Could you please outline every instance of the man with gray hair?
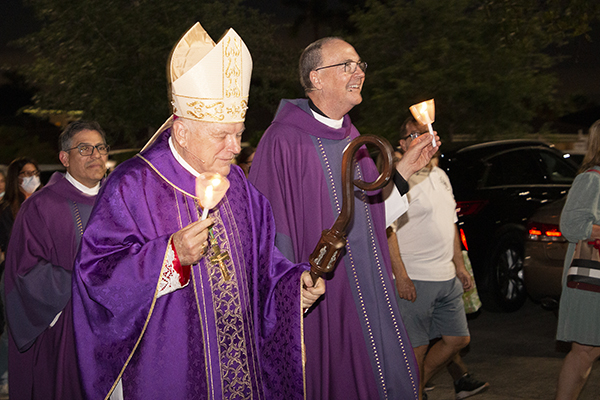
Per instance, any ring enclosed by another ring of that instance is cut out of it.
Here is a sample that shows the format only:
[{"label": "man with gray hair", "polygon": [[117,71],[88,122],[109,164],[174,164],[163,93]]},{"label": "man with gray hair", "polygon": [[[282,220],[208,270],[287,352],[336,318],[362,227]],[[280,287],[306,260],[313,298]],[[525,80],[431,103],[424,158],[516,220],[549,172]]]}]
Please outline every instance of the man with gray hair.
[{"label": "man with gray hair", "polygon": [[[304,399],[301,309],[310,307],[324,290],[324,282],[320,279],[314,287],[308,272],[308,263],[292,264],[274,246],[274,222],[268,201],[248,182],[242,169],[231,163],[240,151],[252,68],[250,53],[239,35],[230,28],[216,45],[198,22],[175,45],[168,63],[173,114],[139,154],[119,166],[111,174],[93,211],[75,268],[73,303],[76,341],[83,385],[88,399],[121,398],[128,399]],[[229,182],[228,190],[219,190],[224,182]]]},{"label": "man with gray hair", "polygon": [[9,398],[14,399],[83,399],[80,385],[74,341],[71,299],[71,279],[74,262],[82,235],[106,171],[109,147],[106,143],[105,134],[97,122],[76,121],[67,126],[59,138],[59,159],[66,169],[66,174],[55,172],[48,184],[24,202],[15,221],[7,252],[5,276],[6,309],[9,337]]},{"label": "man with gray hair", "polygon": [[[384,204],[381,193],[367,193],[356,189],[354,199],[354,215],[349,229],[345,251],[335,271],[327,277],[327,293],[305,317],[307,399],[417,399],[419,390],[418,367],[399,312],[396,300],[386,236],[386,221],[393,222],[405,208],[400,207],[394,212]],[[320,39],[306,48],[300,58],[300,79],[308,99],[282,100],[277,114],[258,145],[249,179],[269,200],[273,208],[277,228],[276,245],[291,261],[306,260],[318,242],[322,231],[331,228],[341,209],[341,164],[343,149],[359,134],[347,113],[362,101],[361,91],[367,66],[350,44],[337,37]],[[406,206],[406,199],[399,195],[408,192],[407,178],[427,164],[438,147],[431,146],[432,136],[427,134],[416,140],[398,166],[395,181],[400,189],[397,202],[390,205]],[[356,154],[355,178],[374,181],[379,173],[364,148]]]}]

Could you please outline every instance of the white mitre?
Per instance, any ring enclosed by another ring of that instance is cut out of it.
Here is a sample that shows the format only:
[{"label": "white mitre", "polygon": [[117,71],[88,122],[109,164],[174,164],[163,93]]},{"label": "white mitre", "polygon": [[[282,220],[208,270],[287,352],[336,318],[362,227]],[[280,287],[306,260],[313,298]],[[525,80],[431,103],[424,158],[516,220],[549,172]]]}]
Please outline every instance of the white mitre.
[{"label": "white mitre", "polygon": [[168,77],[171,88],[171,96],[174,116],[205,122],[234,123],[244,122],[246,114],[252,69],[252,61],[249,51],[240,36],[231,27],[216,45],[200,24],[196,23],[179,41],[172,50],[167,69]]}]

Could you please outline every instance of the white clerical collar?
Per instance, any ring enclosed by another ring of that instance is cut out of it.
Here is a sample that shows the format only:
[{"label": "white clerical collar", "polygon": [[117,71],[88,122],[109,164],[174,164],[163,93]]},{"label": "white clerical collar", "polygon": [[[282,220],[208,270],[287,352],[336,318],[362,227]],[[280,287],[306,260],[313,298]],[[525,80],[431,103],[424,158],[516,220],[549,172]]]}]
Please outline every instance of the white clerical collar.
[{"label": "white clerical collar", "polygon": [[311,109],[311,111],[315,119],[324,124],[330,127],[335,129],[339,129],[342,127],[343,123],[343,116],[341,119],[337,120],[332,119],[324,116],[318,113]]},{"label": "white clerical collar", "polygon": [[168,142],[172,153],[175,158],[180,164],[183,167],[194,176],[197,177],[201,174],[195,170],[190,164],[185,161],[177,151],[174,146],[172,140],[172,136],[170,136]]},{"label": "white clerical collar", "polygon": [[71,183],[77,189],[87,195],[94,196],[98,194],[100,187],[100,182],[98,182],[95,186],[91,188],[84,185],[78,181],[68,172],[66,172],[65,177],[65,179]]}]

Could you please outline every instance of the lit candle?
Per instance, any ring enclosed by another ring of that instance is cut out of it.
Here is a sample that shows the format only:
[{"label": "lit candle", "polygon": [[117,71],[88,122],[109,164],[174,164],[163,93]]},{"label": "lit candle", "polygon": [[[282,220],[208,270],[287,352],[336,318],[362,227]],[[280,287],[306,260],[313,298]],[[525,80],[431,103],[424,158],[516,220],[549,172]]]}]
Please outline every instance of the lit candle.
[{"label": "lit candle", "polygon": [[226,193],[229,187],[229,183],[228,179],[217,173],[203,173],[196,178],[196,195],[200,200],[201,205],[203,209],[201,220],[207,219],[208,211],[217,205]]},{"label": "lit candle", "polygon": [[[213,194],[214,190],[212,185],[210,185],[206,187],[204,197],[203,204],[211,203],[212,201]],[[201,220],[205,220],[207,217],[209,209],[208,207],[204,206],[202,215]]]},{"label": "lit candle", "polygon": [[409,108],[414,118],[421,124],[428,126],[429,133],[433,136],[432,144],[435,148],[436,142],[434,133],[432,128],[432,124],[435,119],[435,108],[434,99],[431,99],[414,105]]}]

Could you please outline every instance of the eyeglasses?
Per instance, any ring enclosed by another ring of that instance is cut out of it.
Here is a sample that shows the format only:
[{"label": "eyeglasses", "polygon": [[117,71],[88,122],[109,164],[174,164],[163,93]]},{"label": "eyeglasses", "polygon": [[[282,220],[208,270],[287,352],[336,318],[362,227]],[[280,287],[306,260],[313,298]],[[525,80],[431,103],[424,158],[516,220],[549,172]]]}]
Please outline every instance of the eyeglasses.
[{"label": "eyeglasses", "polygon": [[406,136],[401,138],[403,140],[407,140],[408,138],[415,139],[421,135],[428,132],[428,131],[421,132],[415,131],[412,132]]},{"label": "eyeglasses", "polygon": [[27,177],[40,176],[40,171],[38,170],[34,170],[36,171],[23,171],[18,174],[19,177]]},{"label": "eyeglasses", "polygon": [[363,61],[346,61],[346,62],[320,67],[315,69],[315,71],[317,71],[323,69],[335,67],[344,65],[344,72],[350,74],[354,74],[357,68],[357,66],[364,72],[366,72],[367,67],[367,63]]},{"label": "eyeglasses", "polygon": [[109,152],[110,146],[103,144],[97,145],[83,144],[79,144],[78,146],[65,150],[68,151],[75,149],[78,149],[79,153],[83,156],[91,156],[93,153],[95,148],[97,150],[100,155],[107,155]]}]

